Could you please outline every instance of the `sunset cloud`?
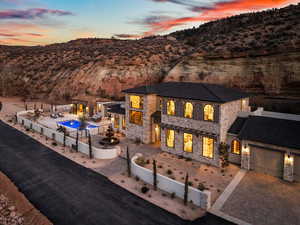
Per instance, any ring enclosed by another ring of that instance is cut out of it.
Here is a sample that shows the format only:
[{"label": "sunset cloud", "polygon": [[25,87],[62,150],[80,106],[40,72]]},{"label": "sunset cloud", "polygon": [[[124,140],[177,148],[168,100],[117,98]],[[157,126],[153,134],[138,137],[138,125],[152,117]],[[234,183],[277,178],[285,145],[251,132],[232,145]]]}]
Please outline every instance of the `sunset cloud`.
[{"label": "sunset cloud", "polygon": [[29,19],[42,18],[49,15],[62,16],[73,15],[73,13],[68,11],[59,10],[55,10],[39,8],[31,8],[33,9],[21,10],[4,10],[0,11],[0,19]]},{"label": "sunset cloud", "polygon": [[[141,36],[153,35],[158,33],[167,31],[175,27],[187,24],[193,22],[206,22],[223,18],[231,16],[245,12],[254,11],[277,7],[281,7],[296,2],[291,0],[228,0],[210,1],[174,0],[150,0],[155,2],[164,3],[168,2],[187,7],[188,10],[194,13],[198,13],[197,15],[188,17],[172,18],[167,20],[163,19],[159,20],[157,16],[156,20],[152,20],[147,17],[140,22],[143,23],[148,27],[151,27],[146,31]],[[215,2],[212,5],[211,2]]]}]

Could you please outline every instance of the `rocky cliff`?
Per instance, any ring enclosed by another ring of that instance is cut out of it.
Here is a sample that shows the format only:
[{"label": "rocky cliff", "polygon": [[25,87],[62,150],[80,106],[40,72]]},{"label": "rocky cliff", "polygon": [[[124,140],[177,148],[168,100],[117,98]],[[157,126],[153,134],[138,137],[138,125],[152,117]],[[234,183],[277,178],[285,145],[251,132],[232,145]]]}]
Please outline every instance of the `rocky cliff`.
[{"label": "rocky cliff", "polygon": [[84,95],[91,96],[117,98],[121,97],[120,91],[123,89],[148,83],[154,83],[171,80],[218,83],[241,88],[247,91],[270,94],[300,95],[300,4],[280,9],[275,9],[262,12],[245,14],[207,23],[196,28],[180,31],[164,36],[149,37],[138,40],[99,39],[81,39],[59,44],[44,46],[23,47],[19,46],[0,46],[0,94],[5,95],[19,95],[29,98],[69,99]]},{"label": "rocky cliff", "polygon": [[221,57],[215,57],[211,58],[201,54],[194,54],[191,56],[186,57],[171,70],[165,78],[164,81],[183,81],[202,82],[223,84],[231,87],[235,87],[257,93],[273,94],[296,95],[300,95],[300,51],[294,51],[296,52],[276,53],[265,55],[259,55],[248,57],[231,57],[227,58]]}]

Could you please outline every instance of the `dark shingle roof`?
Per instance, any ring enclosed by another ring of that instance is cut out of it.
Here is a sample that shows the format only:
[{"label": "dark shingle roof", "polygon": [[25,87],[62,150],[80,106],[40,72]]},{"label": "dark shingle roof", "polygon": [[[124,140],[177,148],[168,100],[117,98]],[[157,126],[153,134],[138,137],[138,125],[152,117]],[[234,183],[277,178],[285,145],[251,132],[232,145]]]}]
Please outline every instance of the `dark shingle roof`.
[{"label": "dark shingle roof", "polygon": [[121,107],[121,104],[116,104],[109,106],[109,107],[107,111],[110,113],[125,115],[125,108]]},{"label": "dark shingle roof", "polygon": [[300,140],[299,136],[300,132],[300,121],[296,121],[283,119],[259,116],[249,116],[245,122],[243,126],[238,135],[239,139],[252,141],[284,147],[298,149],[300,149]]},{"label": "dark shingle roof", "polygon": [[232,88],[229,88],[219,85],[203,83],[197,83],[175,82],[168,82],[152,85],[138,87],[125,90],[123,92],[127,93],[142,94],[156,94],[163,97],[181,98],[185,99],[198,100],[223,103],[244,98],[249,97],[249,94],[240,91]]},{"label": "dark shingle roof", "polygon": [[248,118],[238,117],[237,118],[231,126],[229,130],[228,129],[228,133],[235,134],[239,134],[239,133],[241,130],[243,126],[247,119]]}]

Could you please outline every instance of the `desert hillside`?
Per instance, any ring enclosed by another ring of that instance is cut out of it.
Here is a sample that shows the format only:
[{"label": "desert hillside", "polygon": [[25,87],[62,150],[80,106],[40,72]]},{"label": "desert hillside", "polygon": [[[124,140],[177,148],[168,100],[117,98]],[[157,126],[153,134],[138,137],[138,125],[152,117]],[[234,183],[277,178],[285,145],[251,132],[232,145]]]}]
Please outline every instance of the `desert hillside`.
[{"label": "desert hillside", "polygon": [[207,82],[218,83],[241,88],[247,91],[259,93],[289,95],[300,95],[300,4],[280,9],[275,9],[262,12],[245,14],[207,23],[196,28],[180,31],[164,36],[150,37],[138,40],[100,39],[80,39],[64,43],[45,46],[24,47],[20,46],[0,46],[0,93],[7,95],[18,95],[29,97],[60,99],[68,99],[81,95],[104,97],[120,97],[120,90],[142,84],[173,80],[180,81]]}]

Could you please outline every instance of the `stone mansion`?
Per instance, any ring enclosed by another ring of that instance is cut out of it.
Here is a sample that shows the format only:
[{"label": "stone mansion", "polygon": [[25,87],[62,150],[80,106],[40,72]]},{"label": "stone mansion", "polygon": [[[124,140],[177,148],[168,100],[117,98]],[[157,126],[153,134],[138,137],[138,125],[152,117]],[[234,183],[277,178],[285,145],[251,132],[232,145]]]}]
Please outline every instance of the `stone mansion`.
[{"label": "stone mansion", "polygon": [[230,162],[240,165],[244,169],[251,170],[282,178],[288,181],[300,181],[300,116],[296,115],[268,112],[261,109],[251,112],[249,105],[249,95],[237,90],[218,85],[201,83],[168,82],[158,84],[138,87],[125,90],[125,103],[113,106],[107,111],[111,113],[114,124],[114,129],[123,133],[130,139],[138,140],[146,144],[154,143],[160,145],[160,150],[220,167],[220,160],[219,149],[220,143],[227,143],[229,147],[228,152]]},{"label": "stone mansion", "polygon": [[162,150],[175,154],[201,161],[218,166],[219,164],[219,153],[218,149],[221,142],[226,142],[227,131],[235,120],[239,112],[250,112],[248,94],[229,88],[217,85],[200,83],[194,83],[170,82],[155,85],[139,87],[130,89],[124,91],[126,95],[125,107],[126,129],[126,136],[132,139],[139,139],[144,143],[159,143]]}]

